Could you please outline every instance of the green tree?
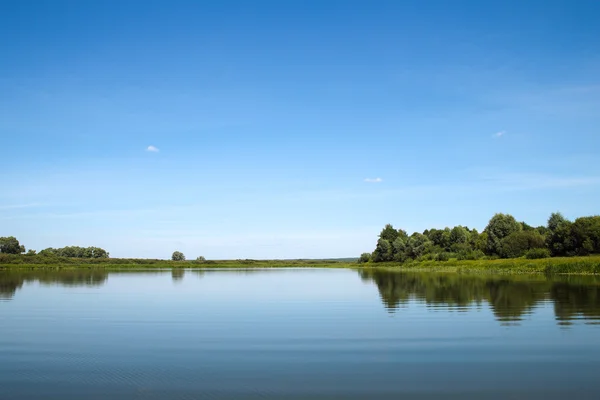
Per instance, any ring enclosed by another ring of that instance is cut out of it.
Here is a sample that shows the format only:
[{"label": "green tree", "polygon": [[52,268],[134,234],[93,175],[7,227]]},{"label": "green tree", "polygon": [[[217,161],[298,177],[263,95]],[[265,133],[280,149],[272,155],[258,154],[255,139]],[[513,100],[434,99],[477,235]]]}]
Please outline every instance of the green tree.
[{"label": "green tree", "polygon": [[432,246],[432,242],[424,235],[420,233],[413,233],[409,238],[407,242],[407,253],[411,258],[416,259],[420,257],[424,254],[428,252],[429,248]]},{"label": "green tree", "polygon": [[372,255],[372,261],[376,263],[381,262],[392,261],[393,257],[393,249],[391,244],[388,240],[379,238],[377,245]]},{"label": "green tree", "polygon": [[520,231],[514,232],[501,240],[501,243],[499,255],[504,258],[516,258],[524,256],[529,250],[545,248],[545,241],[543,236],[535,230],[528,230],[524,231]]},{"label": "green tree", "polygon": [[452,229],[450,233],[450,245],[466,243],[469,241],[469,230],[464,227],[461,226],[457,226],[453,228]]},{"label": "green tree", "polygon": [[371,255],[372,254],[364,252],[366,253],[362,253],[360,257],[358,262],[361,263],[366,263],[370,261],[371,259]]},{"label": "green tree", "polygon": [[183,253],[179,251],[174,251],[172,255],[172,260],[175,261],[185,261],[185,257]]},{"label": "green tree", "polygon": [[548,220],[547,226],[548,230],[553,231],[554,231],[561,225],[565,223],[569,222],[560,212],[556,212],[551,214]]},{"label": "green tree", "polygon": [[392,243],[393,251],[393,260],[397,262],[402,262],[406,261],[408,257],[407,250],[407,238],[400,236]]},{"label": "green tree", "polygon": [[586,255],[594,253],[600,253],[600,216],[592,216],[590,217],[581,217],[576,219],[572,225],[571,234],[575,249],[578,255]]},{"label": "green tree", "polygon": [[572,223],[557,212],[558,213],[552,213],[548,220],[548,233],[546,236],[546,243],[548,248],[553,256],[569,256],[575,254],[575,242],[572,233]]},{"label": "green tree", "polygon": [[501,240],[513,233],[520,231],[522,228],[520,223],[512,216],[507,214],[497,213],[491,219],[485,229],[488,236],[487,250],[488,254],[500,255],[501,249]]},{"label": "green tree", "polygon": [[28,256],[32,256],[36,255],[36,250],[32,249],[31,249],[27,251],[26,255]]},{"label": "green tree", "polygon": [[25,252],[26,250],[24,246],[20,244],[18,240],[13,236],[8,237],[0,237],[0,253],[11,254],[20,254]]},{"label": "green tree", "polygon": [[398,237],[399,233],[397,230],[395,230],[391,224],[386,224],[384,228],[381,232],[379,236],[380,239],[383,239],[388,241],[392,244],[397,237]]}]

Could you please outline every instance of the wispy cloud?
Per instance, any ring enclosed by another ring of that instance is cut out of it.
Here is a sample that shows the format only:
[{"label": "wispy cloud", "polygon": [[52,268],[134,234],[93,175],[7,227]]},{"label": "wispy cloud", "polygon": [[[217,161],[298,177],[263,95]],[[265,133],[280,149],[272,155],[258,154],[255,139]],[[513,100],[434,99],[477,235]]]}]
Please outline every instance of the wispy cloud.
[{"label": "wispy cloud", "polygon": [[0,210],[9,210],[27,208],[42,207],[43,205],[44,204],[36,203],[28,203],[26,204],[20,204],[4,205],[0,205]]},{"label": "wispy cloud", "polygon": [[492,136],[495,138],[499,138],[503,137],[506,133],[506,131],[499,131],[495,133]]},{"label": "wispy cloud", "polygon": [[383,179],[378,177],[376,178],[366,178],[365,177],[364,182],[371,183],[379,183],[383,181]]},{"label": "wispy cloud", "polygon": [[151,145],[146,148],[146,151],[151,152],[159,152],[159,149],[156,147],[152,145]]}]

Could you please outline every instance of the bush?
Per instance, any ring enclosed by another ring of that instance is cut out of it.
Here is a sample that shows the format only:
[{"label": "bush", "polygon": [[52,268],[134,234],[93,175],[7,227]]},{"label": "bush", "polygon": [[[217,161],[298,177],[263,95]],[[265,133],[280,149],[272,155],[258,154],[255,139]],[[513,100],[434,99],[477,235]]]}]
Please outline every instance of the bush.
[{"label": "bush", "polygon": [[552,255],[551,254],[549,250],[545,248],[536,248],[528,250],[525,254],[525,258],[530,259],[539,259],[548,258]]},{"label": "bush", "polygon": [[436,259],[436,261],[445,262],[445,261],[449,261],[450,257],[450,254],[446,252],[442,252],[442,253],[437,254]]},{"label": "bush", "polygon": [[371,259],[371,254],[369,253],[362,253],[358,261],[360,263],[366,263],[370,261]]}]

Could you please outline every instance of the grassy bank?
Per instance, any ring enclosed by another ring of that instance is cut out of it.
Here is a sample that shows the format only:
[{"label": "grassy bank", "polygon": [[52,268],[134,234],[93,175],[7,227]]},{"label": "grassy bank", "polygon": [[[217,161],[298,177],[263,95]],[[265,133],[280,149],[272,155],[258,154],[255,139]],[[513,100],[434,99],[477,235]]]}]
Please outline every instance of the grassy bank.
[{"label": "grassy bank", "polygon": [[98,269],[161,269],[184,268],[344,268],[357,267],[356,262],[352,262],[333,260],[239,260],[177,261],[153,259],[132,259],[110,258],[86,259],[77,258],[15,255],[8,255],[0,254],[0,269],[16,268],[33,269],[75,269],[79,268]]},{"label": "grassy bank", "polygon": [[408,262],[403,264],[391,263],[364,264],[368,266],[374,266],[392,270],[404,271],[443,272],[472,273],[514,274],[529,273],[560,274],[600,274],[600,256],[596,255],[594,256],[576,257],[560,257],[540,259],[527,259],[523,258],[511,259],[483,260],[452,260],[443,262],[433,261]]},{"label": "grassy bank", "polygon": [[511,274],[532,273],[559,274],[600,274],[600,255],[580,257],[535,259],[531,260],[522,258],[516,259],[481,260],[462,260],[409,262],[404,264],[392,263],[372,263],[360,264],[353,262],[334,260],[235,260],[197,261],[177,261],[146,259],[119,259],[115,258],[95,259],[83,259],[60,257],[28,256],[20,255],[2,255],[0,257],[0,269],[76,269],[80,268],[95,269],[158,269],[187,268],[380,268],[401,271],[476,273]]}]

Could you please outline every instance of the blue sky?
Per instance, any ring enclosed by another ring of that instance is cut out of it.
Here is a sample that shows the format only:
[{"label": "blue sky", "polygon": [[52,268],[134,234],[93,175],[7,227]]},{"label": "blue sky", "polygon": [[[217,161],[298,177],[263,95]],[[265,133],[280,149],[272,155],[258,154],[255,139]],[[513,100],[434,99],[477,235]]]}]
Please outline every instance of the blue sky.
[{"label": "blue sky", "polygon": [[600,194],[600,3],[592,1],[221,1],[0,1],[0,166],[4,172],[0,200],[0,236],[16,235],[27,248],[98,245],[109,250],[112,256],[166,258],[177,248],[189,258],[281,258],[354,256],[373,249],[380,229],[389,222],[410,232],[460,224],[483,229],[494,212],[506,212],[535,225],[544,224],[549,214],[559,209],[568,217],[597,214]]}]

